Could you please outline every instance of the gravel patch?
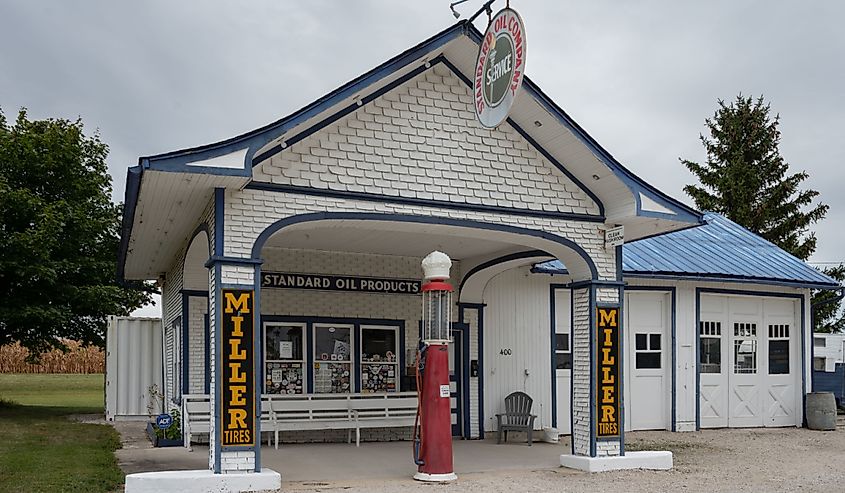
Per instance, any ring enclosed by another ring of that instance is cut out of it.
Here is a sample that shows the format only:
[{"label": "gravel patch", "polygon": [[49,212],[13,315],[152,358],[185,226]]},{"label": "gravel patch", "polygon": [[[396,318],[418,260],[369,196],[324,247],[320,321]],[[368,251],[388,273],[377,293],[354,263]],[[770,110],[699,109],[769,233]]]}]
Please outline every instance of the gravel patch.
[{"label": "gravel patch", "polygon": [[691,433],[639,432],[625,434],[628,450],[671,450],[674,454],[675,468],[670,471],[625,471],[590,474],[563,468],[539,470],[505,471],[462,475],[452,484],[422,484],[409,479],[284,483],[283,491],[326,492],[342,491],[351,493],[408,492],[449,493],[456,492],[580,492],[623,491],[631,493],[674,492],[816,492],[831,493],[845,491],[845,429],[828,432],[791,428],[764,429],[709,430]]}]

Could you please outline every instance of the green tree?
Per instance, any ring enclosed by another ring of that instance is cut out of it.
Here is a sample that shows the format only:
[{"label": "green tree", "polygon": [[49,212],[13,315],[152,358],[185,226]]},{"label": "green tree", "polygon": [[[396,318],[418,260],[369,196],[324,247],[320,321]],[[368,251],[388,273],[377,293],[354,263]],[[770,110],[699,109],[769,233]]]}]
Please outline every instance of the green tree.
[{"label": "green tree", "polygon": [[701,135],[700,139],[707,153],[707,161],[704,165],[688,160],[680,160],[700,180],[701,186],[687,185],[683,189],[695,202],[699,209],[717,212],[742,225],[803,260],[807,260],[816,249],[816,237],[808,228],[823,218],[829,206],[819,203],[804,211],[818,195],[817,191],[798,188],[808,175],[804,172],[787,175],[789,166],[781,156],[778,147],[780,142],[779,115],[770,116],[770,105],[761,98],[755,99],[740,95],[729,105],[718,99],[718,108],[713,117],[705,120],[711,137]]},{"label": "green tree", "polygon": [[21,110],[14,125],[10,125],[0,110],[0,265],[0,345],[17,341],[30,350],[30,357],[35,358],[42,351],[56,347],[63,348],[62,338],[74,339],[86,344],[103,344],[108,315],[125,315],[150,301],[150,289],[146,284],[118,285],[116,278],[116,269],[121,206],[110,202],[111,182],[105,161],[109,149],[97,135],[84,136],[82,122],[57,119],[29,120],[25,110]]},{"label": "green tree", "polygon": [[[845,314],[841,309],[841,303],[836,301],[827,302],[838,297],[838,293],[833,291],[820,291],[813,294],[812,304],[820,304],[814,310],[814,332],[836,333],[845,331]],[[824,273],[842,283],[845,279],[845,265],[841,264],[840,265],[823,269]]]},{"label": "green tree", "polygon": [[[819,192],[801,188],[801,183],[809,177],[804,171],[788,175],[789,165],[780,154],[779,114],[772,116],[770,106],[763,98],[744,97],[740,94],[732,103],[718,100],[718,107],[712,117],[704,121],[710,136],[699,135],[708,157],[705,164],[683,159],[682,164],[698,178],[700,185],[688,185],[683,188],[699,209],[716,212],[747,228],[802,260],[807,260],[816,249],[817,239],[810,227],[826,215],[829,206],[821,203],[813,203]],[[817,327],[845,328],[845,320],[838,316],[840,303],[832,303],[819,310]],[[814,294],[813,302],[832,294],[822,292]],[[834,277],[844,273],[833,269],[824,271]]]}]

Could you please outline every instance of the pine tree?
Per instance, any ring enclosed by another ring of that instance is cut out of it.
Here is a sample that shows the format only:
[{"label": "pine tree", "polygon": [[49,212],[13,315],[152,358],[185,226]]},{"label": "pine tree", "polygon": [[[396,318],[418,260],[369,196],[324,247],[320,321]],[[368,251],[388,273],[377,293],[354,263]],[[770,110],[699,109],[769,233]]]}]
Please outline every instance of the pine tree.
[{"label": "pine tree", "polygon": [[[704,165],[688,160],[680,160],[699,180],[700,185],[686,185],[683,190],[695,201],[697,208],[721,214],[752,231],[802,260],[807,260],[816,249],[817,237],[809,230],[810,226],[823,219],[829,208],[823,203],[812,204],[819,192],[800,188],[800,184],[809,177],[806,171],[788,175],[789,166],[780,154],[779,114],[771,118],[770,105],[762,98],[744,97],[740,94],[733,103],[728,104],[718,99],[718,107],[712,118],[704,120],[710,136],[699,135],[707,154],[707,161]],[[845,329],[845,316],[840,315],[840,303],[836,302],[821,307],[816,314],[816,331],[835,332]],[[824,272],[840,281],[845,274],[845,268],[838,266]],[[813,294],[813,302],[830,298],[834,293],[821,291]]]},{"label": "pine tree", "polygon": [[808,228],[823,218],[828,210],[828,206],[820,203],[804,211],[819,194],[813,190],[800,190],[799,186],[808,176],[806,172],[787,175],[789,166],[780,154],[778,147],[780,142],[779,115],[770,118],[770,105],[761,98],[755,99],[739,95],[733,103],[727,104],[722,100],[717,101],[719,106],[712,118],[705,119],[711,137],[699,136],[707,153],[707,161],[704,165],[688,160],[680,160],[699,180],[702,186],[688,185],[683,189],[695,202],[698,209],[716,212],[747,228],[803,260],[807,260],[816,249],[816,237]]}]

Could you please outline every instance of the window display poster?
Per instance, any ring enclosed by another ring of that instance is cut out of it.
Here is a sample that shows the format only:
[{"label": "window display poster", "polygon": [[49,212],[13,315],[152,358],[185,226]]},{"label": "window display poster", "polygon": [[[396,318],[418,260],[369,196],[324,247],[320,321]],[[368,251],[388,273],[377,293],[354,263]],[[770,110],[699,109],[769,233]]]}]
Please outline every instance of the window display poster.
[{"label": "window display poster", "polygon": [[293,359],[293,341],[279,341],[279,355],[280,359]]}]

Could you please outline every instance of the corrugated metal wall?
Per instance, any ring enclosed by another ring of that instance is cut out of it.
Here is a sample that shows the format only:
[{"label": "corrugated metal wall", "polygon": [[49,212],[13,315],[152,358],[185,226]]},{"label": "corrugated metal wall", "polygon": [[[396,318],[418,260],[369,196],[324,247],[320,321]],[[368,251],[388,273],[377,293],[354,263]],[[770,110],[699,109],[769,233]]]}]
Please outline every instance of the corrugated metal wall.
[{"label": "corrugated metal wall", "polygon": [[[149,387],[155,383],[162,389],[162,327],[161,320],[156,318],[111,317],[107,333],[106,374],[106,420],[139,419],[148,419],[147,405],[150,400]],[[157,406],[154,412],[160,412]]]},{"label": "corrugated metal wall", "polygon": [[534,427],[551,426],[551,415],[550,296],[549,277],[534,275],[525,267],[505,271],[492,279],[484,290],[485,314],[484,337],[484,398],[486,430],[496,430],[496,413],[504,412],[504,398],[513,391],[524,391],[534,399],[533,413],[538,416]]}]

